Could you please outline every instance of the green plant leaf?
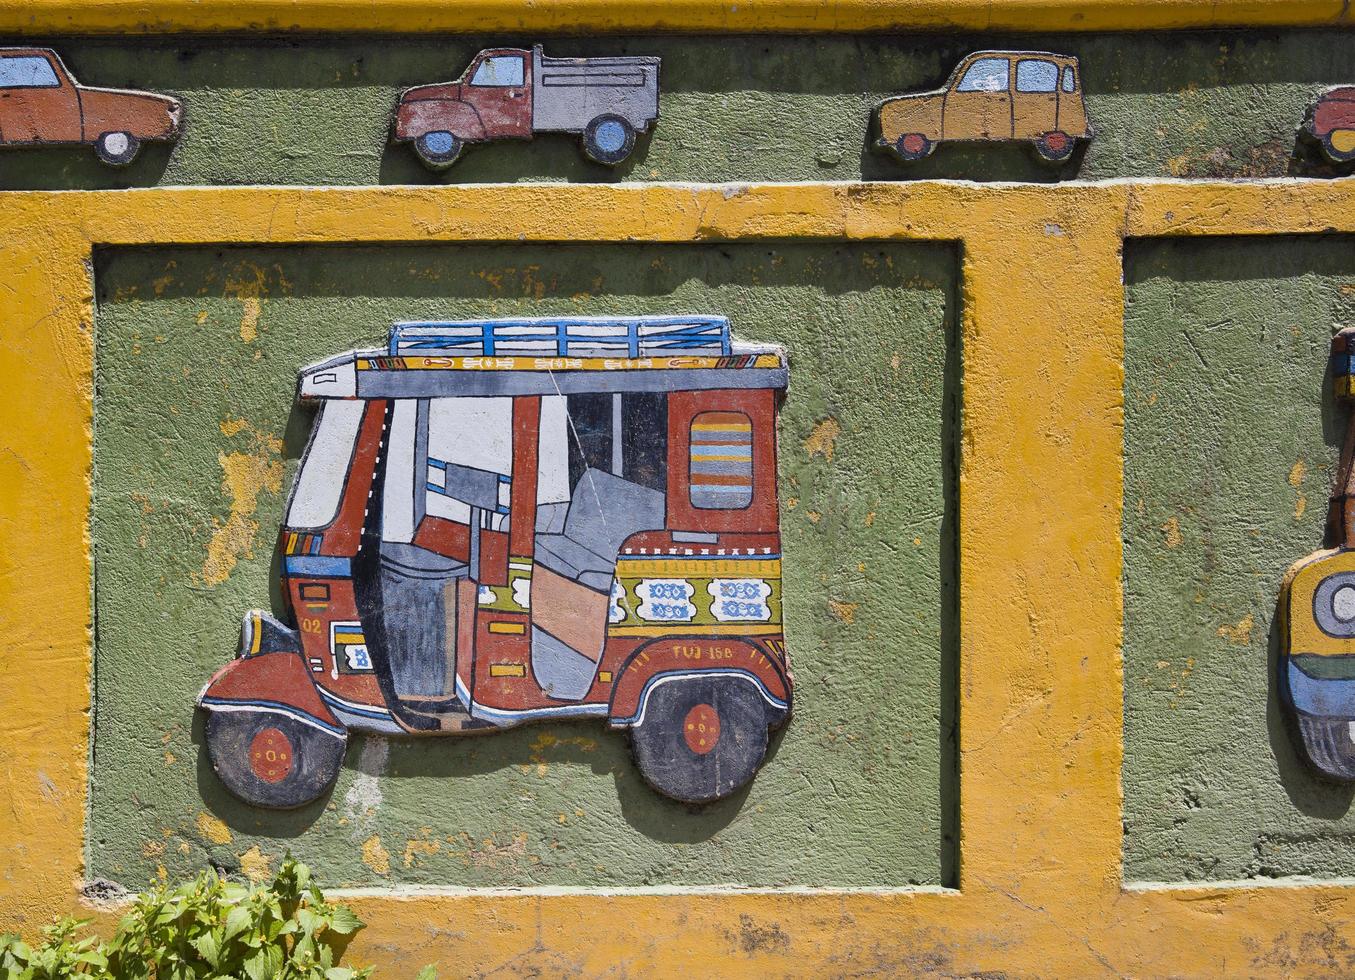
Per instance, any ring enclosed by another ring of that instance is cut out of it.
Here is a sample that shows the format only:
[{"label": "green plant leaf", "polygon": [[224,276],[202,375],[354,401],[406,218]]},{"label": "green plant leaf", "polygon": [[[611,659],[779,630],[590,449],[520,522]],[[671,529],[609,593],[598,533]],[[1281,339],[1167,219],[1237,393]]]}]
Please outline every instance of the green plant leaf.
[{"label": "green plant leaf", "polygon": [[416,976],[415,980],[437,980],[437,972],[434,964],[428,964],[422,968]]},{"label": "green plant leaf", "polygon": [[338,905],[333,909],[328,926],[329,930],[342,935],[352,935],[366,926],[347,905]]}]

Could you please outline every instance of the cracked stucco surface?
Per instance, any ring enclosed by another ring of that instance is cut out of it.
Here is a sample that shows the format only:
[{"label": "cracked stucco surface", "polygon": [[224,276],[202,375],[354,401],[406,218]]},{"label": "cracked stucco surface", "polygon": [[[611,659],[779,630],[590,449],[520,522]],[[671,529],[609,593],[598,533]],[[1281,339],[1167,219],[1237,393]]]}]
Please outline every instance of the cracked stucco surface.
[{"label": "cracked stucco surface", "polygon": [[1163,881],[1355,874],[1355,818],[1351,789],[1318,778],[1296,757],[1273,681],[1280,640],[1275,610],[1281,578],[1290,564],[1320,547],[1345,414],[1333,409],[1327,361],[1333,330],[1355,324],[1355,253],[1350,238],[1141,242],[1127,251],[1125,537],[1125,878]]}]

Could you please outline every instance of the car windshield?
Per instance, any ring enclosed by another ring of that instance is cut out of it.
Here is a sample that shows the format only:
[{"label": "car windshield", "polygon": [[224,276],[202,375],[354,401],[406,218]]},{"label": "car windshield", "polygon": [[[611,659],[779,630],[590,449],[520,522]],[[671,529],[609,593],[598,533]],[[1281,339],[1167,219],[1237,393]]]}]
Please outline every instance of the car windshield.
[{"label": "car windshield", "polygon": [[515,87],[524,85],[524,59],[518,55],[488,57],[482,61],[472,77],[471,84],[477,86],[500,87]]},{"label": "car windshield", "polygon": [[297,478],[288,510],[287,525],[293,528],[317,528],[327,526],[336,517],[366,402],[358,399],[332,399],[324,402],[304,457],[303,466]]},{"label": "car windshield", "polygon": [[55,72],[48,61],[40,56],[16,56],[14,57],[0,57],[0,87],[14,88],[59,87],[60,83]]}]

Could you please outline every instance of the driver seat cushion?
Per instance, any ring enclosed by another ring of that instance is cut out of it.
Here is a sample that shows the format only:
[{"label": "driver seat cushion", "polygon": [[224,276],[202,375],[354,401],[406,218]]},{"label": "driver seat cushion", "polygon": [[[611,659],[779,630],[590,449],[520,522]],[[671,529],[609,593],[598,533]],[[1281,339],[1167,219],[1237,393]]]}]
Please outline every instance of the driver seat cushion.
[{"label": "driver seat cushion", "polygon": [[541,533],[534,537],[535,560],[552,571],[599,591],[609,592],[620,548],[625,540],[638,531],[660,529],[665,525],[666,499],[664,494],[600,470],[587,469],[575,487],[562,534]]}]

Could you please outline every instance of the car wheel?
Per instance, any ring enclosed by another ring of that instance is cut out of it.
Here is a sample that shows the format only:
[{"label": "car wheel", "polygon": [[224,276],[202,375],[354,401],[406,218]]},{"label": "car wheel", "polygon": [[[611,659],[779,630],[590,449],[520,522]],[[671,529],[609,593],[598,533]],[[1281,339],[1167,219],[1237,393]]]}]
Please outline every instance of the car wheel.
[{"label": "car wheel", "polygon": [[333,785],[339,772],[346,744],[346,736],[335,736],[285,715],[260,711],[213,711],[208,712],[206,723],[206,747],[213,767],[222,782],[235,796],[254,806],[278,809],[297,808],[318,799]]},{"label": "car wheel", "polygon": [[117,166],[123,166],[132,162],[139,150],[139,141],[129,133],[119,131],[101,134],[96,141],[95,150],[98,157],[106,164]]},{"label": "car wheel", "polygon": [[899,137],[894,146],[896,152],[900,158],[906,161],[915,161],[929,156],[935,148],[935,144],[921,133],[907,133]]},{"label": "car wheel", "polygon": [[1296,713],[1300,732],[1306,753],[1313,766],[1331,778],[1346,781],[1355,780],[1355,742],[1352,738],[1352,719],[1314,716]]},{"label": "car wheel", "polygon": [[1076,141],[1067,134],[1060,131],[1052,131],[1039,137],[1035,144],[1035,149],[1041,158],[1050,162],[1060,162],[1069,158],[1076,147]]},{"label": "car wheel", "polygon": [[615,114],[606,114],[595,118],[586,127],[583,136],[583,147],[587,156],[596,162],[606,165],[615,165],[626,159],[633,150],[636,139],[635,130],[627,120]]},{"label": "car wheel", "polygon": [[440,170],[451,166],[460,155],[464,147],[464,141],[455,134],[445,131],[434,131],[418,136],[414,142],[415,152],[423,163],[431,169]]},{"label": "car wheel", "polygon": [[1355,160],[1355,130],[1349,129],[1337,129],[1323,136],[1321,142],[1324,151],[1331,161],[1338,163],[1344,163]]},{"label": "car wheel", "polygon": [[752,682],[723,677],[719,678],[690,678],[657,683],[644,707],[642,723],[631,731],[632,752],[642,776],[656,791],[683,802],[704,803],[726,797],[751,780],[764,760],[768,738],[768,722],[761,698]]}]

